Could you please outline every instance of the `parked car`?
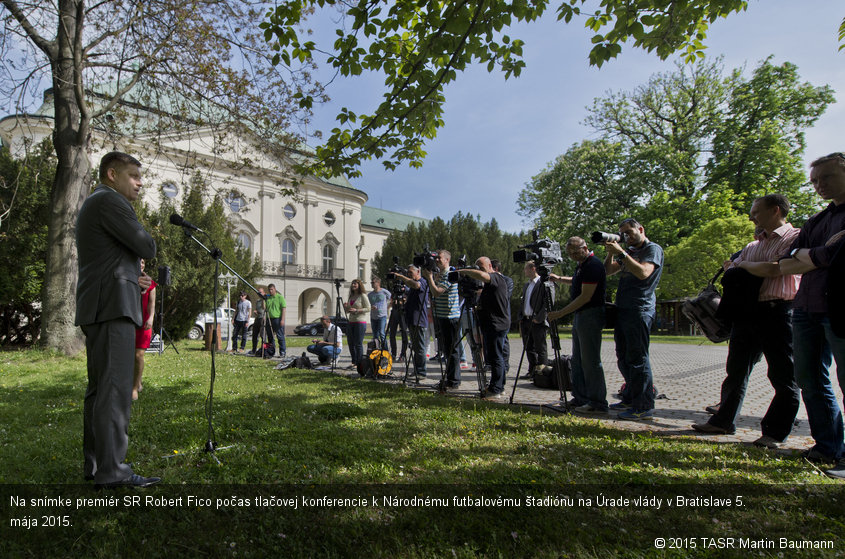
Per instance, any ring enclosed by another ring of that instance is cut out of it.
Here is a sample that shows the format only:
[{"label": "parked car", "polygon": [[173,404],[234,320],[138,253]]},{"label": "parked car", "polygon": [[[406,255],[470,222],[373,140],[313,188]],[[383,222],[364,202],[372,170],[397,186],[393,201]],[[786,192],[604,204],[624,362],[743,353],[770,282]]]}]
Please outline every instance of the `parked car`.
[{"label": "parked car", "polygon": [[[324,331],[320,318],[318,318],[308,323],[298,325],[294,329],[295,335],[312,336],[322,335]],[[345,333],[346,328],[348,324],[348,320],[344,317],[338,318],[334,316],[331,317],[332,322],[340,328],[341,332]]]},{"label": "parked car", "polygon": [[[205,313],[201,313],[195,318],[195,323],[188,333],[188,339],[195,340],[203,338],[206,324],[214,322],[214,316],[211,311]],[[228,339],[228,334],[229,330],[225,324],[229,323],[229,328],[234,328],[232,321],[236,311],[230,308],[223,308],[221,307],[216,309],[217,313],[217,321],[220,326],[222,339]],[[254,321],[254,317],[250,317],[247,326],[251,328]]]}]

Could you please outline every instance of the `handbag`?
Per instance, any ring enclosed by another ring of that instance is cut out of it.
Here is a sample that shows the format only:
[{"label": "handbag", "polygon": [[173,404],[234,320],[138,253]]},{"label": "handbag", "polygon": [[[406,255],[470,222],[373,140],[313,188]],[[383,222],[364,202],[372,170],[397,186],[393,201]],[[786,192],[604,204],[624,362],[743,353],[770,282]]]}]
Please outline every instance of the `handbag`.
[{"label": "handbag", "polygon": [[731,331],[731,326],[729,322],[717,317],[717,313],[721,300],[721,295],[714,284],[723,271],[721,268],[718,273],[713,277],[705,288],[695,298],[686,298],[681,305],[681,309],[684,315],[692,321],[704,334],[711,342],[718,343],[729,340]]}]

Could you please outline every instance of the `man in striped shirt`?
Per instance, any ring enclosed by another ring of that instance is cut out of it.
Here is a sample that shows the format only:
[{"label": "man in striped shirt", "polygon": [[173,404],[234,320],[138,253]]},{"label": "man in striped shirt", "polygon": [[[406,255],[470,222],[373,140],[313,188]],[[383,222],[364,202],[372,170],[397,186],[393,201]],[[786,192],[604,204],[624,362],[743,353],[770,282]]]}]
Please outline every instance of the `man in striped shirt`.
[{"label": "man in striped shirt", "polygon": [[451,253],[446,250],[438,250],[435,262],[440,271],[435,282],[432,276],[432,272],[426,269],[422,272],[428,282],[434,303],[433,314],[439,333],[438,347],[442,355],[447,356],[445,384],[440,386],[441,390],[460,387],[461,379],[460,360],[458,344],[460,337],[460,316],[461,312],[458,288],[458,283],[448,282],[447,275],[450,270]]},{"label": "man in striped shirt", "polygon": [[761,355],[765,355],[768,366],[768,377],[775,391],[775,395],[761,423],[762,436],[753,443],[767,448],[777,448],[790,434],[800,403],[800,397],[794,374],[792,322],[792,304],[799,287],[800,275],[782,275],[777,261],[791,246],[800,232],[786,221],[790,205],[785,197],[778,194],[770,194],[754,200],[750,212],[750,220],[763,229],[759,239],[749,243],[729,266],[743,269],[753,275],[763,279],[753,311],[736,317],[733,322],[726,366],[727,375],[721,389],[722,399],[718,412],[707,422],[692,425],[696,431],[713,434],[733,434],[736,428],[735,422],[742,405],[751,371]]}]

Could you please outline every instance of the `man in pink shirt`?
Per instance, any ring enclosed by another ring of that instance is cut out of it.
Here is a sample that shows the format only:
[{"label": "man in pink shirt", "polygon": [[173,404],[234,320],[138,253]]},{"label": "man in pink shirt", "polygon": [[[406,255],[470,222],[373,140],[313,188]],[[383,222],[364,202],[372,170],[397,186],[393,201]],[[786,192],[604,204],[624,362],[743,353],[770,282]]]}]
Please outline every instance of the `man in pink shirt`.
[{"label": "man in pink shirt", "polygon": [[800,396],[794,375],[791,303],[799,287],[800,275],[782,275],[778,263],[779,258],[788,251],[800,232],[785,220],[790,208],[787,199],[780,194],[770,194],[754,200],[750,212],[750,220],[763,229],[759,239],[748,244],[730,266],[740,268],[762,280],[756,302],[752,306],[752,310],[735,317],[733,322],[726,368],[727,375],[721,390],[722,401],[717,413],[706,422],[692,425],[695,430],[710,434],[733,434],[736,429],[735,422],[742,405],[751,371],[761,355],[765,356],[768,364],[768,377],[775,391],[775,395],[761,423],[762,435],[754,444],[768,448],[777,448],[790,434],[800,403]]}]

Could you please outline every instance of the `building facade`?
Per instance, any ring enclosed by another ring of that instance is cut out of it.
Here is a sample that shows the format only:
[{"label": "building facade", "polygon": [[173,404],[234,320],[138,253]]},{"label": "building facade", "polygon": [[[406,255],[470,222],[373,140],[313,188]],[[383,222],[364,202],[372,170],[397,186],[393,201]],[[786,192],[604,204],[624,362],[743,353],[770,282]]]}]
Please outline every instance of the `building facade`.
[{"label": "building facade", "polygon": [[[170,198],[177,207],[192,178],[198,173],[207,185],[211,196],[221,195],[239,243],[261,259],[264,275],[257,281],[261,287],[272,283],[287,298],[287,327],[335,312],[335,279],[345,280],[339,294],[346,299],[349,281],[357,277],[368,282],[373,270],[373,260],[391,231],[405,229],[409,224],[427,221],[421,218],[366,206],[367,194],[351,185],[346,178],[294,177],[288,172],[295,158],[309,157],[307,152],[290,150],[279,156],[279,151],[262,150],[260,139],[240,136],[220,142],[219,131],[198,127],[187,134],[126,137],[102,129],[95,132],[90,157],[93,168],[106,152],[114,150],[124,151],[138,158],[144,165],[144,188],[141,201],[154,207],[164,198]],[[33,114],[8,116],[0,120],[0,138],[14,156],[23,157],[28,147],[53,134],[52,100],[48,91],[40,109]]]}]

